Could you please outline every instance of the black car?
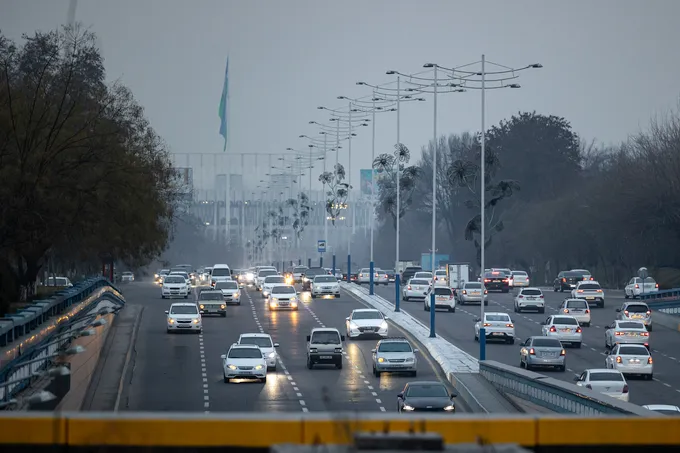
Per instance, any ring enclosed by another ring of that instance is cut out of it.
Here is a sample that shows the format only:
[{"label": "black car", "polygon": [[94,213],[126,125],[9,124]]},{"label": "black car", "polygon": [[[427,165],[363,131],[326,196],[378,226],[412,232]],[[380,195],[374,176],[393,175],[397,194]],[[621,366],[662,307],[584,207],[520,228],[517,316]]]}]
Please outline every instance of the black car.
[{"label": "black car", "polygon": [[415,274],[416,273],[422,271],[422,267],[418,266],[408,266],[410,267],[406,267],[402,273],[400,278],[401,282],[408,282]]},{"label": "black car", "polygon": [[395,280],[396,273],[395,270],[388,270],[386,271],[385,271],[388,277],[388,281],[390,282],[394,282]]},{"label": "black car", "polygon": [[324,268],[318,267],[311,267],[313,268],[306,269],[302,275],[302,291],[309,291],[311,288],[311,283],[314,279],[315,276],[320,275],[328,275],[328,272]]},{"label": "black car", "polygon": [[455,413],[455,405],[453,398],[458,397],[458,392],[454,390],[449,391],[443,383],[435,381],[414,381],[406,384],[402,392],[397,395],[398,412],[436,412]]},{"label": "black car", "polygon": [[585,279],[584,273],[579,271],[561,271],[555,279],[553,286],[554,292],[564,292],[565,290],[570,291],[575,288],[578,282]]},{"label": "black car", "polygon": [[486,272],[484,278],[484,285],[487,291],[500,291],[504,293],[509,293],[509,279],[505,272],[499,271]]}]

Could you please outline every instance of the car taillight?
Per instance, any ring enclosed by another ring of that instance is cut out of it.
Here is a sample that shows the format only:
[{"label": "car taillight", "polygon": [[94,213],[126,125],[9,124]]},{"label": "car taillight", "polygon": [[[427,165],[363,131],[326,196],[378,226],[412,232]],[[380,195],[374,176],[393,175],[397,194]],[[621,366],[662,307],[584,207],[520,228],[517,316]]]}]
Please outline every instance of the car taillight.
[{"label": "car taillight", "polygon": [[520,294],[518,297],[519,298],[524,298],[524,296]]},{"label": "car taillight", "polygon": [[488,290],[486,290],[485,289],[484,294],[488,294]]},{"label": "car taillight", "polygon": [[564,278],[563,277],[562,282],[566,282],[566,278]]},{"label": "car taillight", "polygon": [[556,332],[556,330],[555,326],[551,326],[550,328],[550,332]]},{"label": "car taillight", "polygon": [[582,333],[582,331],[581,327],[579,327],[576,329],[576,333]]},{"label": "car taillight", "polygon": [[505,325],[507,326],[505,327],[512,328],[514,327],[514,324],[510,323],[509,323]]},{"label": "car taillight", "polygon": [[592,386],[589,384],[588,383],[585,387],[588,389],[591,389],[592,391]]},{"label": "car taillight", "polygon": [[454,298],[453,294],[450,294],[450,299],[453,299]]},{"label": "car taillight", "polygon": [[639,285],[637,284],[635,284],[635,288],[638,289],[639,287]]},{"label": "car taillight", "polygon": [[646,312],[647,316],[650,316],[651,315],[651,311],[649,310]]},{"label": "car taillight", "polygon": [[624,393],[624,394],[629,392],[629,389],[627,384],[624,384],[623,390],[622,393]]},{"label": "car taillight", "polygon": [[586,314],[589,314],[590,312],[589,308],[588,310],[587,308],[585,311]]},{"label": "car taillight", "polygon": [[649,336],[649,332],[644,332],[643,331],[642,336],[647,336],[647,337]]},{"label": "car taillight", "polygon": [[659,284],[657,283],[655,286],[655,288],[659,288]]},{"label": "car taillight", "polygon": [[535,351],[534,348],[532,348],[529,350],[529,354],[531,355],[535,355]]},{"label": "car taillight", "polygon": [[622,336],[625,334],[622,332],[615,332],[615,336]]},{"label": "car taillight", "polygon": [[647,363],[649,364],[653,364],[653,362],[652,357],[648,357],[648,359]]},{"label": "car taillight", "polygon": [[565,308],[563,311],[565,314],[570,312],[569,311],[569,310]]},{"label": "car taillight", "polygon": [[484,282],[487,283],[491,282],[491,280],[489,279],[484,279]]},{"label": "car taillight", "polygon": [[412,289],[411,285],[408,285],[407,289],[409,290],[413,290]]},{"label": "car taillight", "polygon": [[624,313],[627,317],[629,315],[629,311],[628,310],[624,310]]},{"label": "car taillight", "polygon": [[544,295],[540,295],[540,298],[543,299],[544,299]]},{"label": "car taillight", "polygon": [[503,283],[507,283],[508,281],[508,279],[503,279],[502,281]]},{"label": "car taillight", "polygon": [[619,356],[616,357],[616,362],[618,363],[622,363],[622,358]]},{"label": "car taillight", "polygon": [[594,281],[594,277],[590,277],[590,280],[593,281]]},{"label": "car taillight", "polygon": [[577,290],[577,292],[582,293],[585,291],[583,290]]},{"label": "car taillight", "polygon": [[560,353],[560,356],[565,356],[566,354],[566,350],[564,349],[562,349]]},{"label": "car taillight", "polygon": [[485,323],[484,322],[483,327],[488,327],[492,325],[489,323]]}]

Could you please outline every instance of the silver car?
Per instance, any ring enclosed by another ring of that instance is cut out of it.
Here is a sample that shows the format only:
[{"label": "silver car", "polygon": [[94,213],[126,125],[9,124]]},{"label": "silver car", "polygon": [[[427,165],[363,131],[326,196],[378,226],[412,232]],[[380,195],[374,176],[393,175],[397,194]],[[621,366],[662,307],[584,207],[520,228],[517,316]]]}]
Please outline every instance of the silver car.
[{"label": "silver car", "polygon": [[581,326],[589,327],[591,323],[591,317],[590,308],[586,300],[569,298],[564,300],[558,311],[567,315],[574,316]]},{"label": "silver car", "polygon": [[[456,290],[455,293],[457,301],[460,305],[465,305],[473,303],[477,304],[477,303],[481,304],[482,298],[482,284],[479,282],[465,282],[462,287]],[[488,290],[484,290],[484,301],[485,305],[488,305]]]},{"label": "silver car", "polygon": [[582,343],[582,330],[577,320],[573,316],[563,315],[557,315],[555,316],[549,316],[542,324],[542,335],[548,337],[556,338],[563,343],[568,343],[576,348],[580,348]]},{"label": "silver car", "polygon": [[558,339],[539,336],[531,336],[522,345],[520,349],[520,367],[524,367],[528,370],[539,367],[552,367],[556,368],[560,371],[566,371],[566,352],[562,344]]},{"label": "silver car", "polygon": [[423,299],[429,296],[431,289],[430,280],[412,278],[408,282],[403,288],[402,293],[402,298],[404,301],[408,301],[411,299]]},{"label": "silver car", "polygon": [[408,373],[414,377],[417,375],[417,359],[415,354],[419,350],[413,348],[406,338],[396,337],[394,338],[387,338],[380,340],[372,351],[373,365],[373,374],[378,378],[382,372],[399,372]]},{"label": "silver car", "polygon": [[606,352],[605,364],[606,368],[618,370],[625,375],[637,375],[649,380],[653,379],[653,361],[650,352],[645,346],[636,344],[618,344],[610,351]]},{"label": "silver car", "polygon": [[625,321],[638,321],[644,324],[650,333],[652,330],[652,313],[648,305],[643,302],[624,302],[620,308],[616,310],[617,314],[617,319]]},{"label": "silver car", "polygon": [[610,325],[605,327],[605,348],[610,349],[619,344],[641,344],[649,348],[649,337],[650,335],[643,323],[638,321],[626,321],[616,320]]}]

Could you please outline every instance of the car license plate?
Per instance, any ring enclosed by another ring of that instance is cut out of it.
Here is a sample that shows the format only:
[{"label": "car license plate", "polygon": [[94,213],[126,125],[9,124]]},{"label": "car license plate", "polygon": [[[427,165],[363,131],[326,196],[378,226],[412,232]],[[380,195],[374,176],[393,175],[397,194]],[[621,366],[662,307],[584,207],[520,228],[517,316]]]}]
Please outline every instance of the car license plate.
[{"label": "car license plate", "polygon": [[448,298],[446,297],[438,296],[436,300],[440,302],[448,300]]},{"label": "car license plate", "polygon": [[249,375],[253,373],[250,371],[240,371],[240,374],[245,375]]},{"label": "car license plate", "polygon": [[332,356],[320,356],[320,359],[324,360],[328,360],[332,359]]},{"label": "car license plate", "polygon": [[642,315],[633,315],[633,318],[638,319],[642,318]]},{"label": "car license plate", "polygon": [[591,296],[585,298],[588,300],[594,300],[594,297],[589,297]]},{"label": "car license plate", "polygon": [[561,329],[561,331],[567,333],[571,332],[571,329],[567,328],[563,328],[565,329]]},{"label": "car license plate", "polygon": [[480,295],[480,292],[474,291],[475,292],[471,292],[470,294],[476,296]]},{"label": "car license plate", "polygon": [[279,305],[282,306],[288,306],[289,304],[289,302],[280,302]]},{"label": "car license plate", "polygon": [[366,328],[365,327],[364,332],[371,332],[375,329],[371,328]]},{"label": "car license plate", "polygon": [[491,334],[495,336],[500,336],[504,334],[500,332],[495,332]]}]

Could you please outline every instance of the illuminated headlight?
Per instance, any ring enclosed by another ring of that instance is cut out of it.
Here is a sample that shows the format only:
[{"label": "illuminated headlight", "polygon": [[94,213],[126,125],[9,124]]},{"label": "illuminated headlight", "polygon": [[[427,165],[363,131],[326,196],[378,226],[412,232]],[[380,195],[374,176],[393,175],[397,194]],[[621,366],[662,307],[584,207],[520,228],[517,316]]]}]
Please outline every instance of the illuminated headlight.
[{"label": "illuminated headlight", "polygon": [[251,280],[255,277],[254,276],[252,273],[247,273],[246,275],[246,279]]},{"label": "illuminated headlight", "polygon": [[455,406],[453,405],[449,405],[444,408],[445,411],[455,411]]},{"label": "illuminated headlight", "polygon": [[309,282],[310,281],[307,277],[303,277],[303,279],[301,279],[305,282]]},{"label": "illuminated headlight", "polygon": [[231,370],[237,370],[238,367],[234,365],[229,364],[231,365],[227,365],[227,369],[228,368]]},{"label": "illuminated headlight", "polygon": [[378,357],[378,362],[380,363],[384,363],[385,361],[385,359],[381,357],[379,359]]},{"label": "illuminated headlight", "polygon": [[227,306],[223,304],[221,305],[220,306],[221,309],[225,309],[226,307]]},{"label": "illuminated headlight", "polygon": [[359,329],[358,325],[354,324],[356,323],[350,322],[350,330],[357,330]]},{"label": "illuminated headlight", "polygon": [[236,291],[233,295],[233,297],[239,298],[240,296],[240,291]]},{"label": "illuminated headlight", "polygon": [[200,319],[196,319],[198,318],[192,320],[193,325],[194,324],[198,324],[200,321]]},{"label": "illuminated headlight", "polygon": [[412,363],[414,362],[414,358],[407,358],[403,361],[406,363]]},{"label": "illuminated headlight", "polygon": [[279,299],[275,297],[272,297],[271,300],[272,303],[277,303]]},{"label": "illuminated headlight", "polygon": [[205,308],[203,304],[199,305],[200,310],[201,309],[204,309]]},{"label": "illuminated headlight", "polygon": [[274,352],[270,352],[272,353],[269,353],[268,357],[272,359],[276,357],[276,353]]},{"label": "illuminated headlight", "polygon": [[297,298],[295,297],[291,297],[290,300],[292,302],[296,302],[297,300]]},{"label": "illuminated headlight", "polygon": [[159,277],[159,275],[158,274],[154,274],[154,278],[158,279]]},{"label": "illuminated headlight", "polygon": [[175,320],[172,318],[167,318],[167,322],[170,324],[174,324]]},{"label": "illuminated headlight", "polygon": [[380,329],[383,330],[387,330],[388,326],[387,322],[383,321],[380,326]]},{"label": "illuminated headlight", "polygon": [[263,365],[257,365],[253,368],[256,370],[262,370],[264,368]]},{"label": "illuminated headlight", "polygon": [[413,411],[415,410],[414,407],[413,407],[409,405],[404,405],[403,408],[403,410],[408,411]]}]

